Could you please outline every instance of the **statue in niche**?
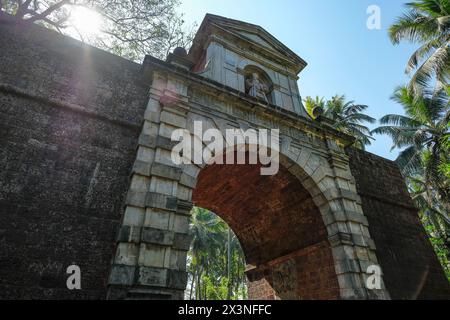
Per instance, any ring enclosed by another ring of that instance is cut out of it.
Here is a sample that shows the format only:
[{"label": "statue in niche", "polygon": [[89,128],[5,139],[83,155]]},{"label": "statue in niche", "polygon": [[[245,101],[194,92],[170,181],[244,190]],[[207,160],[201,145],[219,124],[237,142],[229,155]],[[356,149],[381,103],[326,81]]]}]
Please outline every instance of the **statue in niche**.
[{"label": "statue in niche", "polygon": [[258,73],[252,73],[252,74],[246,81],[246,90],[248,94],[254,97],[259,98],[263,100],[268,103],[267,94],[269,90],[268,86],[262,82],[259,78],[259,77]]}]

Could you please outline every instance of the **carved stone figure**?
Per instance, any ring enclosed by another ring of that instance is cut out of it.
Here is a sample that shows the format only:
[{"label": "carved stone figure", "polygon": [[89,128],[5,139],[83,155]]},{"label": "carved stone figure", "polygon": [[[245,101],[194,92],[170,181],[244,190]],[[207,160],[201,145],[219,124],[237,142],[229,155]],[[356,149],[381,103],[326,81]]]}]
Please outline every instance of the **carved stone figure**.
[{"label": "carved stone figure", "polygon": [[266,95],[269,91],[269,89],[267,85],[265,85],[261,80],[260,82],[259,76],[257,73],[253,73],[251,78],[247,79],[246,82],[246,88],[249,95],[262,99],[267,102],[268,102],[267,96]]}]

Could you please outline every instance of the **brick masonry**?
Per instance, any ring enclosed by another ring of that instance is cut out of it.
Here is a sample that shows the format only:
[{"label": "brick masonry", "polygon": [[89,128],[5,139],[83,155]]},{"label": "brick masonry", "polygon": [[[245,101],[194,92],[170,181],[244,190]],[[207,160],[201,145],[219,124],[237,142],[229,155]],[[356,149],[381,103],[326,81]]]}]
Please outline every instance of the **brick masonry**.
[{"label": "brick masonry", "polygon": [[283,167],[276,176],[261,176],[259,165],[216,165],[205,167],[201,172],[193,196],[194,204],[218,213],[234,231],[240,242],[246,257],[246,262],[250,267],[247,273],[249,280],[249,296],[256,299],[339,299],[339,292],[330,245],[327,240],[327,232],[320,213],[308,192],[295,177]]}]

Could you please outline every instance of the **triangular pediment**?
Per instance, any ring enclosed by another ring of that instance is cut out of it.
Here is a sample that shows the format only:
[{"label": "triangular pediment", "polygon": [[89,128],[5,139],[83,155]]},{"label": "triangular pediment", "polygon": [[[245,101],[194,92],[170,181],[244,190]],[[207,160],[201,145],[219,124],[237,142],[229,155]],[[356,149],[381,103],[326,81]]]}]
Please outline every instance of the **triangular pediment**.
[{"label": "triangular pediment", "polygon": [[244,31],[237,31],[237,32],[239,35],[249,39],[249,40],[254,42],[267,48],[269,48],[273,50],[275,50],[274,46],[260,36],[256,34]]},{"label": "triangular pediment", "polygon": [[219,30],[224,34],[228,34],[234,36],[235,38],[248,43],[249,47],[269,55],[272,55],[278,59],[288,63],[299,73],[306,65],[305,61],[260,26],[215,15],[207,14],[204,19],[194,40],[194,52],[195,50],[195,45],[205,41],[205,35],[210,35],[213,29]]}]

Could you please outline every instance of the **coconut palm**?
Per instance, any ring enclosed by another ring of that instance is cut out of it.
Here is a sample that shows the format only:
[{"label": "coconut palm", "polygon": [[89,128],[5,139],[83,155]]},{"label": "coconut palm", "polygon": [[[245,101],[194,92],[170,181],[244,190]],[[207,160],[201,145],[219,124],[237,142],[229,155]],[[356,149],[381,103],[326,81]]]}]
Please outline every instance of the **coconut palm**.
[{"label": "coconut palm", "polygon": [[203,293],[199,290],[201,287],[202,275],[207,272],[210,267],[210,263],[218,254],[221,249],[222,245],[225,241],[223,238],[224,231],[226,227],[225,223],[211,212],[205,209],[197,207],[194,207],[191,217],[190,233],[193,238],[191,246],[190,266],[194,269],[191,272],[192,276],[190,297],[192,297],[194,286],[197,291],[195,295],[198,299],[204,297]]},{"label": "coconut palm", "polygon": [[326,102],[324,116],[334,121],[333,127],[342,132],[355,137],[355,146],[361,149],[364,149],[366,145],[370,145],[372,137],[369,128],[362,124],[366,122],[373,123],[377,120],[363,113],[368,107],[367,105],[355,104],[354,101],[346,101],[345,95],[336,95]]},{"label": "coconut palm", "polygon": [[450,50],[449,46],[450,34],[450,0],[421,0],[406,4],[408,11],[401,16],[389,29],[389,35],[392,42],[397,44],[404,40],[421,45],[413,54],[409,60],[406,69],[406,73],[410,74],[415,70],[410,82],[409,89],[416,94],[420,94],[420,92],[428,84],[431,79],[437,79],[437,89],[445,88],[448,82],[450,67]]},{"label": "coconut palm", "polygon": [[421,176],[417,175],[417,176],[407,178],[407,184],[412,198],[419,210],[419,216],[425,228],[429,235],[429,238],[444,269],[448,279],[450,280],[450,219],[449,214],[445,209],[441,202],[435,197],[426,182]]},{"label": "coconut palm", "polygon": [[320,111],[323,111],[325,107],[325,101],[323,97],[316,96],[314,100],[313,98],[309,96],[304,99],[304,105],[305,109],[310,116],[314,119],[318,118],[316,113],[315,115],[314,109],[316,108],[320,108]]},{"label": "coconut palm", "polygon": [[189,286],[189,299],[227,299],[231,299],[242,298],[246,296],[246,279],[244,274],[245,266],[245,262],[244,255],[237,238],[225,222],[213,213],[203,208],[194,207],[192,211],[190,228],[190,232],[193,238],[188,258]]},{"label": "coconut palm", "polygon": [[450,137],[449,123],[450,119],[449,98],[445,92],[432,92],[425,90],[422,96],[415,96],[406,86],[397,88],[392,98],[404,107],[405,115],[388,114],[379,120],[382,125],[371,132],[378,134],[388,134],[393,140],[393,148],[405,148],[400,153],[396,161],[401,169],[404,176],[409,177],[423,176],[428,192],[429,199],[436,198],[444,207],[446,212],[450,212],[450,177],[446,176],[445,169],[450,159],[448,146]]},{"label": "coconut palm", "polygon": [[356,138],[354,145],[360,149],[364,149],[366,145],[370,145],[371,135],[369,128],[363,125],[363,122],[374,123],[375,119],[363,113],[363,111],[369,107],[365,105],[355,104],[354,101],[346,101],[345,95],[335,95],[329,100],[325,102],[324,98],[317,97],[314,99],[310,97],[305,97],[304,102],[305,108],[308,113],[313,119],[317,118],[317,110],[319,109],[323,115],[320,115],[334,121],[333,127],[342,132],[352,136]]}]

